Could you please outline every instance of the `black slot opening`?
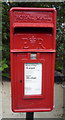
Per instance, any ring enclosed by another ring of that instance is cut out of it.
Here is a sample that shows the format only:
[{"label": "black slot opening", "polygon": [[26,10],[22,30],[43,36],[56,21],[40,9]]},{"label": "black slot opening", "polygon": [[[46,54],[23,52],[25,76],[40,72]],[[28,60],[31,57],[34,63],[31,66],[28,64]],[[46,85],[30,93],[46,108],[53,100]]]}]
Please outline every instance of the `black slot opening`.
[{"label": "black slot opening", "polygon": [[48,27],[44,28],[38,27],[17,27],[15,29],[14,27],[14,32],[15,34],[19,33],[17,34],[21,33],[19,34],[24,33],[48,33],[52,34],[53,29]]}]

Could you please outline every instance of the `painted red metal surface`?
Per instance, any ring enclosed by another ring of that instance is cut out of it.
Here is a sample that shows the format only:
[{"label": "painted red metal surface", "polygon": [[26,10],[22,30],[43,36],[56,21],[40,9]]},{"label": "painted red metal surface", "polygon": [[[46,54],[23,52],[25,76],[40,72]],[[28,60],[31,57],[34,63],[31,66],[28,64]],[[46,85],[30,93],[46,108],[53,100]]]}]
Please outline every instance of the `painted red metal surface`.
[{"label": "painted red metal surface", "polygon": [[[46,111],[50,111],[53,109],[54,99],[53,101],[54,95],[54,71],[55,61],[56,43],[56,10],[52,8],[22,8],[14,7],[16,8],[11,8],[10,13],[10,51],[11,75],[11,80],[12,106],[12,110],[15,112],[37,112]],[[42,65],[42,94],[40,95],[24,95],[24,77],[25,73],[24,66],[25,63],[41,63]],[[36,55],[36,59],[30,59],[31,53],[35,53]]]}]

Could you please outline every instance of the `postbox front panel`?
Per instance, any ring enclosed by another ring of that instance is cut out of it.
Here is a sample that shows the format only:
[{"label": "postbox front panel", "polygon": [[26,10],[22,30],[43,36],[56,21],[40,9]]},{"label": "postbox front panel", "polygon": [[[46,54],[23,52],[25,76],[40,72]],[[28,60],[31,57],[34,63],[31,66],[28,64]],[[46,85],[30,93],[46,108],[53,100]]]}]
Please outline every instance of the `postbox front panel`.
[{"label": "postbox front panel", "polygon": [[[46,53],[41,53],[39,54],[39,58],[31,61],[29,57],[29,53],[17,53],[19,54],[15,54],[13,55],[12,53],[13,57],[12,61],[13,63],[12,67],[13,77],[14,83],[12,83],[14,88],[12,88],[13,90],[13,109],[14,111],[18,110],[25,111],[23,112],[28,111],[48,111],[52,110],[53,106],[53,98],[52,100],[53,92],[53,80],[52,78],[54,77],[54,70],[51,66],[55,65],[54,64],[54,60],[53,62],[54,57],[55,56],[51,54],[49,55]],[[32,75],[31,73],[32,71]],[[52,79],[52,82],[51,80]]]},{"label": "postbox front panel", "polygon": [[10,44],[11,60],[11,79],[12,97],[12,110],[15,112],[28,112],[47,111],[51,111],[53,108],[54,103],[53,99],[54,91],[53,93],[54,83],[54,73],[55,55],[55,19],[56,13],[54,9],[50,8],[51,9],[45,8],[12,8],[10,12],[10,19],[11,17],[10,24],[10,32],[11,40]]}]

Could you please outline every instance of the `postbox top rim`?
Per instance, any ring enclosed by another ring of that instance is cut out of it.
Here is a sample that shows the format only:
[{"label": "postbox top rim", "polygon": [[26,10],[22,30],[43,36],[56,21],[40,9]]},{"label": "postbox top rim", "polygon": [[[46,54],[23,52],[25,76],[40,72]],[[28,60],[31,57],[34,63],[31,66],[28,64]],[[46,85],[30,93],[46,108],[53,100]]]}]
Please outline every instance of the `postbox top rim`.
[{"label": "postbox top rim", "polygon": [[37,8],[31,7],[33,8],[29,7],[12,7],[10,10],[10,12],[15,11],[21,10],[24,11],[45,11],[49,12],[47,11],[51,12],[54,11],[52,12],[56,12],[56,9],[54,8]]}]

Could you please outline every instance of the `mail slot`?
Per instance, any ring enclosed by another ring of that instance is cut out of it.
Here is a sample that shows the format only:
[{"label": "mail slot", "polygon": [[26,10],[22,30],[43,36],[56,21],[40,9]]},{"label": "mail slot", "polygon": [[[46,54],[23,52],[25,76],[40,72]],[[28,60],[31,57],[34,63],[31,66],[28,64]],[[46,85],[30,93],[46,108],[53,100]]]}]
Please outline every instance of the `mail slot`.
[{"label": "mail slot", "polygon": [[10,13],[10,50],[11,76],[11,80],[12,106],[12,110],[15,112],[33,112],[50,111],[53,109],[54,101],[54,71],[55,61],[56,43],[56,10],[53,8],[28,8],[14,7],[16,8],[11,8]]}]

